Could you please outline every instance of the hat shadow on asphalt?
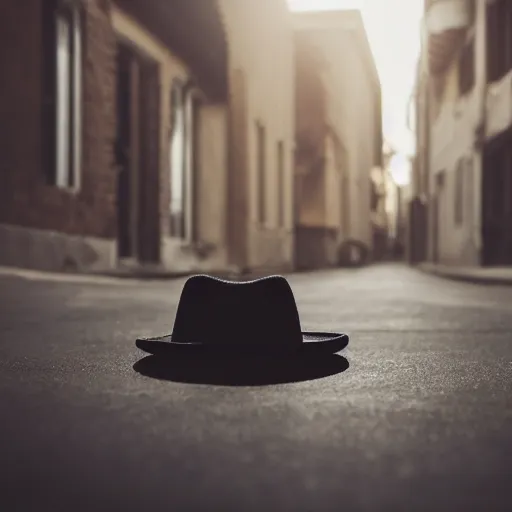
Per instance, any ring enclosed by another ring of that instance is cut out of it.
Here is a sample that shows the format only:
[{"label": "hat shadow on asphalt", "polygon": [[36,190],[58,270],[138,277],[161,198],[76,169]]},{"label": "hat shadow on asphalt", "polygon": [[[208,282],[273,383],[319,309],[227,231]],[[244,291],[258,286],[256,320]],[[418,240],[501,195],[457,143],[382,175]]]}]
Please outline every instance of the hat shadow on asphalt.
[{"label": "hat shadow on asphalt", "polygon": [[134,365],[134,370],[147,377],[175,382],[235,386],[260,386],[307,381],[335,375],[348,369],[348,361],[337,354],[349,343],[347,334],[302,331],[297,305],[290,285],[284,277],[275,275],[247,282],[231,282],[204,275],[196,275],[189,278],[183,287],[171,334],[154,338],[138,338],[135,343],[138,348],[153,355],[141,360]]},{"label": "hat shadow on asphalt", "polygon": [[175,357],[148,356],[136,362],[133,368],[137,373],[154,379],[181,383],[218,385],[223,386],[261,386],[303,382],[332,376],[346,371],[349,367],[349,362],[345,357],[335,354],[320,354],[316,355],[269,358],[255,356],[251,357],[211,355],[207,357],[193,357],[180,354]]}]

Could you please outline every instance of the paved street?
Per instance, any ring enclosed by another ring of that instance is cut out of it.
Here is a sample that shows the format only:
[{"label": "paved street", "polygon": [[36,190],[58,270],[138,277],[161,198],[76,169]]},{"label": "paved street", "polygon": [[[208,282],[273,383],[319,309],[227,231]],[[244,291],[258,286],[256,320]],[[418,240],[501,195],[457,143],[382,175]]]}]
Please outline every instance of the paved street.
[{"label": "paved street", "polygon": [[183,280],[160,282],[98,279],[41,279],[36,274],[25,277],[0,276],[0,392],[1,474],[0,511],[103,511],[259,511],[292,512],[355,511],[512,510],[511,476],[512,451],[512,287],[483,286],[447,281],[398,266],[386,265],[351,271],[321,272],[290,277],[304,328],[315,330],[344,330],[352,337],[344,356],[311,367],[246,377],[245,386],[231,386],[230,376],[186,367],[164,368],[151,362],[133,346],[136,336],[170,332]]}]

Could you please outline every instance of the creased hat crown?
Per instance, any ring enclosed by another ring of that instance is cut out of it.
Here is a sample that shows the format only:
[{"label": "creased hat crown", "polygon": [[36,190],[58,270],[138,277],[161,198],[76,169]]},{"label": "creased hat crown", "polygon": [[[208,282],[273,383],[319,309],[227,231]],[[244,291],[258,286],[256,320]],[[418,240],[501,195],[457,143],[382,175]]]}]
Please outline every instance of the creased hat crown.
[{"label": "creased hat crown", "polygon": [[173,341],[179,343],[232,344],[244,343],[257,345],[278,343],[284,346],[295,346],[303,343],[299,317],[293,293],[287,280],[281,276],[273,276],[247,282],[231,282],[204,275],[197,275],[188,279],[184,286],[178,307],[173,332]]}]

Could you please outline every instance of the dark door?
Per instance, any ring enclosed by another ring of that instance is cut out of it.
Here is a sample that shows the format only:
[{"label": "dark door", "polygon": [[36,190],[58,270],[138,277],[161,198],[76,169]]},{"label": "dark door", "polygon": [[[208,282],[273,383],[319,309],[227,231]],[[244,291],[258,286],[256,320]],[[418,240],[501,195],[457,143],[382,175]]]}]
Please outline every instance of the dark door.
[{"label": "dark door", "polygon": [[147,263],[158,263],[160,259],[160,155],[160,94],[159,69],[155,61],[145,59],[140,61],[140,85],[138,98],[140,117],[139,141],[140,145],[140,177],[138,189],[138,196],[139,205],[137,222],[138,256],[140,262]]},{"label": "dark door", "polygon": [[121,259],[133,256],[133,232],[131,218],[132,194],[131,163],[131,124],[132,120],[131,109],[132,84],[131,77],[131,72],[133,57],[128,47],[118,43],[117,60],[117,126],[116,149],[116,159],[118,175],[117,205],[118,211],[118,254]]},{"label": "dark door", "polygon": [[510,138],[503,138],[486,150],[484,157],[483,175],[482,220],[483,250],[483,264],[491,266],[505,266],[512,265],[512,152],[510,148]]},{"label": "dark door", "polygon": [[160,259],[160,196],[159,192],[160,180],[160,156],[159,152],[160,126],[160,96],[159,69],[154,61],[143,56],[133,47],[119,41],[117,55],[117,129],[116,156],[118,171],[118,250],[119,258],[131,258],[143,263],[157,263]]},{"label": "dark door", "polygon": [[439,263],[439,199],[437,194],[432,197],[432,226],[433,230],[432,235],[432,257],[434,263]]}]

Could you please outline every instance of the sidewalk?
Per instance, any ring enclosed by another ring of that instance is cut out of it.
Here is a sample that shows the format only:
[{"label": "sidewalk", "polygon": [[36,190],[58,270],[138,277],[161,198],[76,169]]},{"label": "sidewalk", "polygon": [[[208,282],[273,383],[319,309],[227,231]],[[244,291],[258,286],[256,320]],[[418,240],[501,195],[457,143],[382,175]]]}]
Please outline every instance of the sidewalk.
[{"label": "sidewalk", "polygon": [[[188,277],[196,273],[192,271],[186,272],[175,272],[154,268],[122,268],[105,271],[83,271],[85,272],[74,271],[62,272],[10,266],[0,266],[0,276],[13,276],[25,278],[32,280],[47,280],[65,282],[90,282],[119,283],[133,281],[170,280]],[[206,272],[216,277],[235,280],[238,276],[233,273],[227,272],[213,272]]]},{"label": "sidewalk", "polygon": [[469,282],[477,284],[494,285],[512,285],[512,267],[464,267],[444,265],[429,263],[422,263],[415,267],[424,272],[448,279]]},{"label": "sidewalk", "polygon": [[83,272],[90,275],[94,275],[118,278],[145,280],[170,280],[183,278],[200,273],[206,273],[213,276],[226,279],[235,275],[234,269],[229,268],[205,271],[194,269],[169,269],[160,264],[145,263],[141,263],[134,261],[121,261],[115,268],[97,271],[91,270],[86,270]]},{"label": "sidewalk", "polygon": [[83,274],[89,275],[107,277],[133,279],[144,279],[151,280],[155,279],[160,280],[168,280],[177,279],[190,276],[194,272],[178,272],[149,268],[122,268],[96,272],[94,271],[88,272]]}]

